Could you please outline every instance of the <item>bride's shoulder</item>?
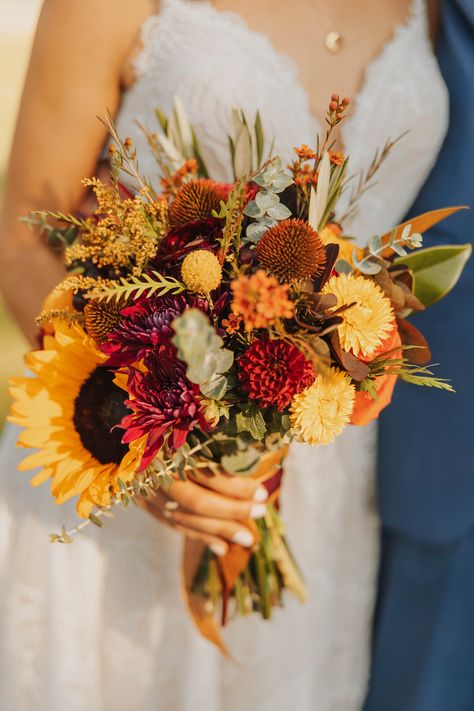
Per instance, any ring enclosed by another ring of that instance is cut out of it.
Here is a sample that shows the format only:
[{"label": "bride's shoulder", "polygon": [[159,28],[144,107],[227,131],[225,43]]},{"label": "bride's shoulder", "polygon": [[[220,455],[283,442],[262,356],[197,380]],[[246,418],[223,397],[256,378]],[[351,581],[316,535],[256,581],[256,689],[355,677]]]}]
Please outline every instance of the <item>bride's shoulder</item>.
[{"label": "bride's shoulder", "polygon": [[[71,55],[77,55],[83,66],[100,59],[105,62],[109,61],[115,64],[126,61],[139,36],[141,26],[149,15],[157,12],[159,4],[158,0],[136,0],[132,3],[128,0],[52,0],[44,0],[38,24],[36,38],[37,44],[43,45],[46,52],[48,45],[55,44]],[[54,36],[54,43],[50,41]]]}]

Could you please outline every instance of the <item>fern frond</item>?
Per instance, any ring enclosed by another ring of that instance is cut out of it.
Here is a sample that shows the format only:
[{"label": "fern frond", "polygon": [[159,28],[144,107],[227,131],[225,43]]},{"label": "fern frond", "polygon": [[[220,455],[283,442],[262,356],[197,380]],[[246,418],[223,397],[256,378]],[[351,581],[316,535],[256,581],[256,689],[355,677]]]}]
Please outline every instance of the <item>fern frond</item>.
[{"label": "fern frond", "polygon": [[163,275],[153,270],[151,274],[143,273],[139,276],[132,276],[128,279],[120,277],[120,283],[100,288],[94,292],[93,297],[100,301],[105,299],[108,302],[115,298],[116,301],[127,300],[133,296],[133,298],[138,298],[145,294],[148,298],[153,295],[162,296],[168,293],[175,295],[185,291],[185,286],[175,278]]}]

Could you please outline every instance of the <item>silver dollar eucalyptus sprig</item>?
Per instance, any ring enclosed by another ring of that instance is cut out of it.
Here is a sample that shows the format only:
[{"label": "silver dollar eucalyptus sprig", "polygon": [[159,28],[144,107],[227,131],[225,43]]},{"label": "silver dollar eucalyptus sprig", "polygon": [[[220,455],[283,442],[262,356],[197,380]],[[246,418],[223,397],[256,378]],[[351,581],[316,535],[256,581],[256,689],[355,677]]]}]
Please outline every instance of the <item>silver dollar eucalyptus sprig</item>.
[{"label": "silver dollar eucalyptus sprig", "polygon": [[248,226],[246,232],[246,242],[257,243],[264,233],[278,222],[291,216],[291,211],[281,203],[279,195],[294,182],[292,177],[284,171],[281,159],[278,157],[273,159],[258,173],[252,179],[260,188],[254,200],[249,201],[243,213],[254,220]]}]

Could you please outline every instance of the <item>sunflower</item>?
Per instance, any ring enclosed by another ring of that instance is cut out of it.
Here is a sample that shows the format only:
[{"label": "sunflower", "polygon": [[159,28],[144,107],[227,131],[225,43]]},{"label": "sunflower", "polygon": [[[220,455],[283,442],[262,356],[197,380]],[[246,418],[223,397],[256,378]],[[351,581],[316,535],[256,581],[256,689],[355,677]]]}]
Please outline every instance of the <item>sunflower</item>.
[{"label": "sunflower", "polygon": [[330,278],[323,289],[323,293],[334,294],[337,298],[337,307],[354,304],[340,315],[344,321],[337,327],[342,347],[347,351],[352,351],[356,357],[370,358],[393,330],[394,326],[394,315],[390,301],[373,281],[361,276],[341,274]]},{"label": "sunflower", "polygon": [[26,358],[26,365],[36,377],[21,377],[11,380],[11,393],[14,399],[9,420],[25,428],[19,436],[18,446],[40,450],[25,458],[18,467],[22,471],[42,467],[31,482],[34,487],[51,479],[51,491],[58,505],[78,495],[77,511],[80,516],[88,517],[93,507],[111,505],[111,493],[117,490],[117,480],[130,481],[138,468],[142,450],[142,442],[136,442],[132,448],[121,443],[121,430],[113,429],[128,411],[124,403],[127,395],[113,383],[113,375],[103,364],[107,357],[98,350],[93,342],[78,324],[70,325],[57,321],[55,325],[55,335],[45,337],[44,350],[31,352]]}]

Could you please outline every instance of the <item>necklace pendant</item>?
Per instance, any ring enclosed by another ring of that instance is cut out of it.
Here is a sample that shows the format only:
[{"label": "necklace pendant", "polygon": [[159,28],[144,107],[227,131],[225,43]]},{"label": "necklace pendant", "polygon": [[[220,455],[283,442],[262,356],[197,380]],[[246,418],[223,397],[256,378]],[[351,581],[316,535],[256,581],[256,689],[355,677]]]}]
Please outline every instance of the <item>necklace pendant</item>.
[{"label": "necklace pendant", "polygon": [[332,53],[338,53],[342,47],[343,41],[342,35],[338,31],[333,30],[333,31],[328,32],[325,38],[324,43],[327,50]]}]

